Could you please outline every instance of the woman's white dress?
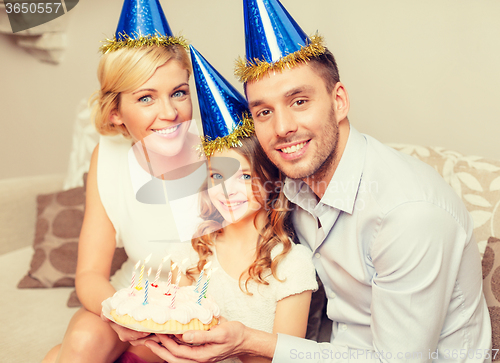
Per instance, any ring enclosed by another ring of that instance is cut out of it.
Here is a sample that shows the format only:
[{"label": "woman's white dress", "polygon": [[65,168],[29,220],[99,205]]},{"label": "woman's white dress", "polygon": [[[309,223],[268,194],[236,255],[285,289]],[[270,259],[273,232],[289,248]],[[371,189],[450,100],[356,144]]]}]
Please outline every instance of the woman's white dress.
[{"label": "woman's white dress", "polygon": [[[154,178],[139,165],[134,154],[131,141],[120,135],[111,137],[105,136],[100,137],[97,171],[97,179],[99,195],[107,214],[115,229],[117,247],[124,247],[129,258],[112,278],[112,283],[117,289],[129,286],[134,266],[139,260],[143,260],[151,253],[151,258],[146,266],[146,271],[151,266],[154,275],[163,257],[169,254],[176,245],[190,241],[192,235],[201,221],[198,212],[198,198],[197,193],[170,201],[170,197],[181,188],[189,185],[191,190],[197,190],[206,179],[206,168],[203,164],[192,174],[179,180],[165,182],[159,179]],[[152,192],[160,204],[153,204],[149,201],[144,202],[144,198],[137,198],[147,185],[152,185]],[[164,265],[162,271],[162,280],[169,271],[169,265]]]}]

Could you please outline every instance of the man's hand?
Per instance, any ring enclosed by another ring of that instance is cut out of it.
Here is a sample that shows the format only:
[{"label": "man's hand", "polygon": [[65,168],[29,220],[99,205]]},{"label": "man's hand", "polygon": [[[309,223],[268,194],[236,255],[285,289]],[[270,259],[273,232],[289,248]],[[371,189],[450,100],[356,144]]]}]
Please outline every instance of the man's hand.
[{"label": "man's hand", "polygon": [[245,350],[244,346],[247,328],[240,322],[233,321],[220,324],[208,331],[188,331],[181,336],[182,340],[187,343],[197,345],[192,345],[178,344],[171,338],[165,335],[157,335],[163,347],[150,340],[146,340],[145,345],[148,347],[157,355],[170,363],[207,362],[217,362],[224,359],[244,354],[249,352]]}]

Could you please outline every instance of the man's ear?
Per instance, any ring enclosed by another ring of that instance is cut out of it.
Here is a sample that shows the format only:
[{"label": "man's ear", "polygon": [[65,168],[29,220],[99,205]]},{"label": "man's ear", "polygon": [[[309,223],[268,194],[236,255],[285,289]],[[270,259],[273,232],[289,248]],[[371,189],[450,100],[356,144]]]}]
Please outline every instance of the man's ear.
[{"label": "man's ear", "polygon": [[121,117],[119,113],[118,109],[113,109],[115,110],[112,110],[109,116],[109,121],[110,119],[111,123],[117,126],[123,125],[123,122],[121,121]]},{"label": "man's ear", "polygon": [[350,104],[349,97],[344,85],[340,82],[337,82],[332,92],[332,95],[334,102],[335,113],[338,121],[344,120],[348,115]]}]

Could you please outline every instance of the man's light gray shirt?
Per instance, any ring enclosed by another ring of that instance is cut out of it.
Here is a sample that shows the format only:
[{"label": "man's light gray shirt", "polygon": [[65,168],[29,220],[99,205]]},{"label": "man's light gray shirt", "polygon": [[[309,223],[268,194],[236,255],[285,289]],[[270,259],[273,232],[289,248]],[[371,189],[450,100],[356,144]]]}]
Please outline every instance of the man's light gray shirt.
[{"label": "man's light gray shirt", "polygon": [[433,168],[413,157],[400,153],[370,137],[359,133],[351,126],[349,138],[340,162],[320,202],[305,182],[287,179],[284,193],[296,206],[293,216],[294,227],[301,242],[313,250],[313,262],[325,288],[328,299],[327,314],[334,322],[331,343],[319,343],[279,334],[273,362],[350,362],[373,361],[377,362],[470,361],[489,361],[488,356],[491,352],[491,326],[487,307],[482,292],[482,275],[479,252],[473,236],[473,221],[460,199]]}]

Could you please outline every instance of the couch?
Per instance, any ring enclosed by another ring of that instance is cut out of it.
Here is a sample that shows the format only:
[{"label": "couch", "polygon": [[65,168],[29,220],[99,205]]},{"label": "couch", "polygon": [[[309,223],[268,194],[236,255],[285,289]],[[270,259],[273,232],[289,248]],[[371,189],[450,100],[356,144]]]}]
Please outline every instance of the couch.
[{"label": "couch", "polygon": [[36,219],[36,195],[54,192],[61,189],[64,181],[64,174],[0,180],[0,274],[1,278],[0,311],[1,328],[0,333],[0,350],[2,354],[1,362],[23,363],[40,362],[49,349],[60,342],[70,319],[77,309],[66,307],[66,301],[73,288],[35,289],[18,289],[17,284],[27,272],[33,253],[33,241]]},{"label": "couch", "polygon": [[[77,308],[68,308],[66,303],[72,287],[25,289],[17,289],[17,284],[27,273],[33,253],[33,240],[37,216],[37,195],[51,193],[62,189],[67,176],[61,174],[0,180],[0,284],[2,292],[0,296],[1,307],[0,312],[1,327],[0,338],[0,350],[3,356],[0,361],[5,362],[39,362],[51,347],[61,342],[68,323]],[[417,157],[435,168],[462,198],[475,220],[475,233],[481,254],[488,255],[487,270],[485,275],[491,276],[497,267],[492,250],[496,245],[488,245],[488,239],[492,236],[500,237],[500,162],[471,156],[463,156],[458,153],[440,148],[431,148],[408,145],[392,145],[394,148]],[[490,313],[500,308],[500,302],[494,307],[490,307]],[[487,281],[493,285],[495,275]]]}]

